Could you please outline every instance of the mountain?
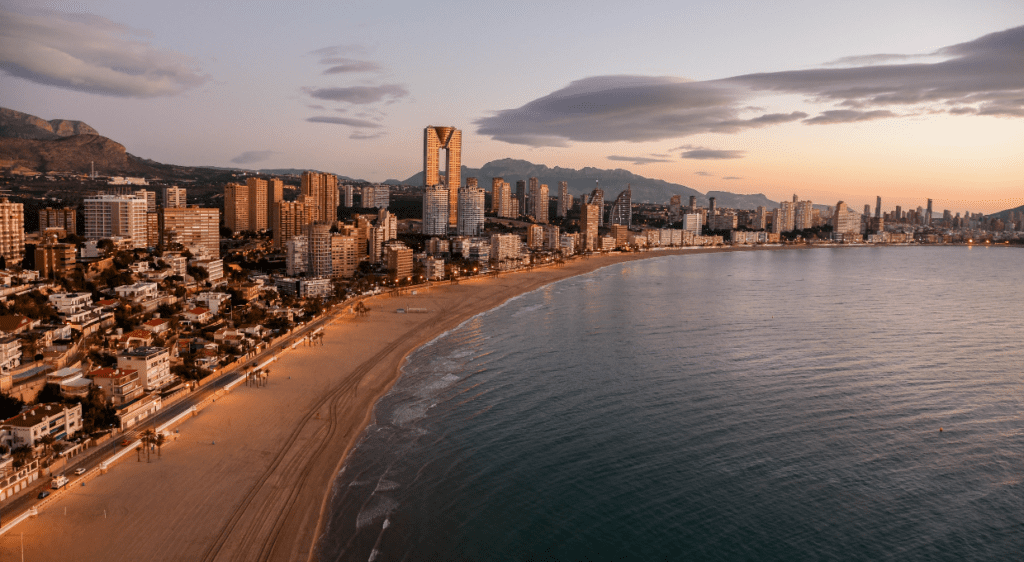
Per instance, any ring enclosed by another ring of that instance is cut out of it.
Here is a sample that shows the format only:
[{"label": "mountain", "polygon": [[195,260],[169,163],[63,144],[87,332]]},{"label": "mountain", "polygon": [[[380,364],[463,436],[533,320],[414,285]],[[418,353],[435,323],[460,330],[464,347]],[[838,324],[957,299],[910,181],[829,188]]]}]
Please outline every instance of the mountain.
[{"label": "mountain", "polygon": [[47,121],[32,115],[5,108],[0,108],[0,137],[14,138],[29,140],[52,140],[75,135],[99,135],[97,131],[83,122],[59,119]]},{"label": "mountain", "polygon": [[[605,201],[611,201],[629,185],[632,189],[634,202],[646,202],[667,204],[672,195],[681,195],[683,205],[688,205],[690,195],[697,197],[698,205],[706,206],[708,197],[716,197],[716,203],[718,207],[751,209],[761,205],[772,208],[778,205],[762,194],[747,195],[716,191],[705,194],[684,185],[644,177],[622,169],[611,170],[588,167],[579,170],[535,164],[524,160],[504,159],[489,162],[477,170],[463,165],[462,177],[477,177],[482,188],[490,190],[490,177],[501,177],[515,188],[516,181],[537,177],[542,184],[548,184],[551,196],[556,193],[559,180],[568,182],[569,192],[574,195],[589,194],[597,184],[605,191]],[[389,180],[385,182],[394,185],[423,185],[423,174],[421,171],[404,181]]]},{"label": "mountain", "polygon": [[1009,221],[1011,213],[1024,213],[1024,205],[1014,208],[1005,210],[989,215],[990,218],[997,218],[1004,221]]}]

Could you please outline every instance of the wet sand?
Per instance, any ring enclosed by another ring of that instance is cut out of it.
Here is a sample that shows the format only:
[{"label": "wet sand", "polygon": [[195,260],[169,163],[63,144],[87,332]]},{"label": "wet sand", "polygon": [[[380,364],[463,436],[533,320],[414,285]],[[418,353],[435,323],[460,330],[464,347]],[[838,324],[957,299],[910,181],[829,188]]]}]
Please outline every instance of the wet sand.
[{"label": "wet sand", "polygon": [[[177,438],[148,460],[132,455],[83,487],[73,480],[71,492],[0,538],[0,560],[19,560],[23,541],[26,561],[104,560],[283,560],[293,561],[317,559],[313,548],[333,481],[345,457],[371,419],[373,405],[397,380],[402,362],[410,352],[471,317],[498,306],[510,298],[559,280],[625,261],[678,254],[736,250],[727,248],[715,250],[680,250],[604,256],[575,260],[565,265],[466,280],[458,284],[416,289],[418,294],[382,295],[364,301],[371,313],[360,317],[344,314],[327,327],[322,345],[289,349],[270,365],[269,384],[263,388],[241,385],[177,427]],[[395,314],[397,308],[427,309],[427,313]]]}]

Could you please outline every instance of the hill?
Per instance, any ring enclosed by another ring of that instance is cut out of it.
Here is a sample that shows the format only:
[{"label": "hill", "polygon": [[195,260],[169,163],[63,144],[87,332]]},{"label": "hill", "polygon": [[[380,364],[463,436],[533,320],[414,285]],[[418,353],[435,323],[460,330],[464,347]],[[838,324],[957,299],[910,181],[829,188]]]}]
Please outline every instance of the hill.
[{"label": "hill", "polygon": [[29,140],[52,140],[75,135],[99,135],[97,131],[83,122],[59,119],[47,121],[32,115],[5,108],[0,108],[0,137],[13,138]]},{"label": "hill", "polygon": [[[605,200],[612,200],[628,185],[632,187],[634,201],[667,204],[672,195],[680,195],[685,206],[691,196],[697,196],[698,205],[707,206],[708,197],[716,197],[716,204],[721,207],[750,209],[762,205],[772,209],[778,205],[762,194],[746,195],[720,191],[713,191],[705,194],[686,186],[657,179],[647,178],[622,169],[609,170],[590,167],[579,169],[546,166],[515,159],[503,159],[490,162],[478,169],[463,166],[463,177],[478,177],[481,187],[489,190],[491,177],[502,177],[514,187],[516,181],[537,177],[540,182],[548,185],[552,195],[556,192],[559,181],[566,181],[571,194],[578,196],[590,192],[598,184],[605,191]],[[404,181],[388,180],[385,184],[423,185],[423,175],[421,171]]]}]

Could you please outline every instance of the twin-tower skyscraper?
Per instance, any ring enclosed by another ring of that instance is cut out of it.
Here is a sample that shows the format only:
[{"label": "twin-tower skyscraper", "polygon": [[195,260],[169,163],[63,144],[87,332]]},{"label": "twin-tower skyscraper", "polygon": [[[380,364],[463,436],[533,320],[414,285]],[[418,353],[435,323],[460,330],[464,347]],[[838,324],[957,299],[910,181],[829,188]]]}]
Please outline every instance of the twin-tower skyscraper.
[{"label": "twin-tower skyscraper", "polygon": [[[461,152],[462,134],[461,130],[451,127],[427,126],[424,132],[424,186],[428,188],[443,184],[448,189],[449,213],[448,222],[449,226],[457,226],[458,212],[458,192],[461,185]],[[443,183],[440,167],[440,153],[442,149],[446,151],[444,177]]]}]

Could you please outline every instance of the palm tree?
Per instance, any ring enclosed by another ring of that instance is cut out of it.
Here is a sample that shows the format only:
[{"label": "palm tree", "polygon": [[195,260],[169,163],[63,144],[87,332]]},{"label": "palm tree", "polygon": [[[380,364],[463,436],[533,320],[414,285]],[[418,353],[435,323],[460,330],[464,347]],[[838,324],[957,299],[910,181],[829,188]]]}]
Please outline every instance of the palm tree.
[{"label": "palm tree", "polygon": [[146,448],[147,456],[147,462],[151,462],[151,450],[150,445],[156,442],[156,433],[152,428],[144,430],[141,436],[142,442]]},{"label": "palm tree", "polygon": [[167,437],[162,433],[156,435],[155,443],[157,447],[158,453],[158,458],[162,457],[161,456],[161,449],[162,445],[167,441]]},{"label": "palm tree", "polygon": [[136,447],[137,457],[137,462],[141,462],[141,457],[142,447],[143,446],[139,445]]},{"label": "palm tree", "polygon": [[37,442],[43,445],[43,454],[45,455],[51,451],[53,443],[57,440],[51,435],[47,434],[40,438]]}]

